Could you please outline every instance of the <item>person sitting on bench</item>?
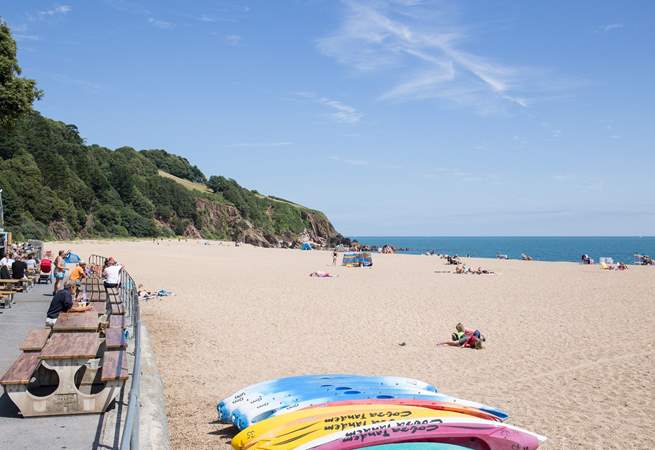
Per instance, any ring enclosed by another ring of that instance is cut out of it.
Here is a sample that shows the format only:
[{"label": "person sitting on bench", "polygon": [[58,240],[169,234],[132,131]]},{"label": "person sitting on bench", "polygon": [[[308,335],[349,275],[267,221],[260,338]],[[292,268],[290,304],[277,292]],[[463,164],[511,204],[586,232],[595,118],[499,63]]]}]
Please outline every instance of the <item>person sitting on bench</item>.
[{"label": "person sitting on bench", "polygon": [[119,287],[121,272],[123,270],[124,266],[119,265],[113,257],[109,257],[106,261],[106,266],[103,271],[104,283],[105,288],[114,288]]},{"label": "person sitting on bench", "polygon": [[72,292],[75,286],[75,282],[69,280],[65,281],[63,289],[56,292],[51,301],[47,314],[45,325],[48,327],[53,327],[62,311],[65,312],[71,309],[73,305],[73,301]]},{"label": "person sitting on bench", "polygon": [[17,280],[21,280],[26,277],[27,265],[20,256],[16,256],[16,258],[12,265],[12,278]]}]

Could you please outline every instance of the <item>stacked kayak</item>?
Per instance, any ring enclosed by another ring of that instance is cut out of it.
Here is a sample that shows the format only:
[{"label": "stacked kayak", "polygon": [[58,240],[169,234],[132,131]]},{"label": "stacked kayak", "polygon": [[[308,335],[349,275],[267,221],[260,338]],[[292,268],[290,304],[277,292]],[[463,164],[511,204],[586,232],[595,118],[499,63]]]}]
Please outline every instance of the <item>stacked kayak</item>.
[{"label": "stacked kayak", "polygon": [[366,448],[386,450],[448,450],[463,449],[486,450],[535,450],[546,438],[505,423],[509,415],[500,409],[440,393],[430,384],[410,378],[398,377],[328,374],[287,377],[256,384],[241,390],[221,401],[217,406],[219,421],[235,425],[240,431],[232,440],[232,446],[237,450],[278,449],[328,449],[337,450]]}]

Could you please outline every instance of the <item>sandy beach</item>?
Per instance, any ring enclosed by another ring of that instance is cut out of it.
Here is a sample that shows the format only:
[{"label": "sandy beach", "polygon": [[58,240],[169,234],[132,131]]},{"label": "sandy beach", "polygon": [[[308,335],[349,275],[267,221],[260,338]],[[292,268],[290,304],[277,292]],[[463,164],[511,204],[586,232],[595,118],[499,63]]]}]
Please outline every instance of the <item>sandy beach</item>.
[{"label": "sandy beach", "polygon": [[[92,253],[115,256],[146,289],[167,288],[178,295],[145,303],[142,310],[164,383],[173,448],[229,448],[230,431],[216,421],[216,403],[237,389],[262,380],[294,374],[334,372],[407,376],[433,383],[445,393],[501,407],[509,411],[511,423],[549,437],[544,449],[647,449],[655,447],[655,333],[655,267],[632,267],[626,272],[601,271],[599,267],[565,263],[488,260],[466,260],[498,273],[494,275],[462,275],[435,272],[454,270],[437,256],[375,255],[373,269],[332,267],[330,252],[271,249],[174,240],[156,244],[151,241],[96,241],[48,244],[47,249],[69,248],[85,258]],[[482,330],[489,340],[482,351],[434,346],[437,341],[448,339],[457,321]],[[309,272],[326,269],[339,276],[331,279],[309,278]]]}]

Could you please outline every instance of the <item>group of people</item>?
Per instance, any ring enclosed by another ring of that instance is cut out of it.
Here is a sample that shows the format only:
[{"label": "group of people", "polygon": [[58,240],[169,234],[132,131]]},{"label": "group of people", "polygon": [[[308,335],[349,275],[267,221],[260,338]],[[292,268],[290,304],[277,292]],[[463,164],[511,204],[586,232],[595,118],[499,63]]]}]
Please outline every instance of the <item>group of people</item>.
[{"label": "group of people", "polygon": [[67,279],[65,275],[67,271],[64,257],[65,252],[61,249],[54,263],[55,271],[54,269],[55,283],[53,289],[53,296],[46,315],[45,325],[51,328],[55,324],[61,312],[66,312],[74,308],[74,300],[75,298],[83,309],[86,302],[85,292],[80,292],[80,287],[84,279],[90,276],[94,273],[100,273],[103,278],[105,288],[116,288],[120,286],[121,273],[124,267],[118,263],[114,257],[107,258],[102,268],[96,266],[88,267],[85,261],[80,260],[71,272]]},{"label": "group of people", "polygon": [[36,272],[36,267],[38,266],[38,262],[33,254],[25,256],[18,254],[9,253],[0,260],[0,278],[3,279],[17,279],[15,280],[25,279],[28,275]]},{"label": "group of people", "polygon": [[450,341],[445,341],[437,343],[437,346],[451,346],[463,348],[482,349],[483,342],[486,342],[486,337],[478,329],[466,328],[460,321],[455,328],[455,332],[452,333]]},{"label": "group of people", "polygon": [[456,274],[478,274],[476,275],[485,274],[493,274],[494,272],[478,267],[477,270],[467,265],[461,264],[456,266],[455,271]]}]

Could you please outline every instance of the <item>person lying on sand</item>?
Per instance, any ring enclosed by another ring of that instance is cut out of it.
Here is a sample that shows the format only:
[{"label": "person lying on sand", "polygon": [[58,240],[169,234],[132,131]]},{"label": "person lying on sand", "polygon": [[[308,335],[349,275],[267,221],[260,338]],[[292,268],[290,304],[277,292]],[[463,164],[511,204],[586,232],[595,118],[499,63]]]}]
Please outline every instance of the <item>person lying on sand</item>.
[{"label": "person lying on sand", "polygon": [[315,277],[324,278],[333,277],[336,276],[331,274],[331,273],[323,271],[316,271],[309,274],[310,277]]},{"label": "person lying on sand", "polygon": [[157,296],[157,294],[151,292],[144,289],[142,284],[139,284],[138,289],[138,296],[139,300],[147,300],[158,297]]},{"label": "person lying on sand", "polygon": [[456,331],[451,336],[452,341],[444,341],[436,344],[439,346],[452,346],[465,348],[482,349],[482,342],[486,341],[486,339],[478,329],[465,328],[461,322],[456,325]]}]

